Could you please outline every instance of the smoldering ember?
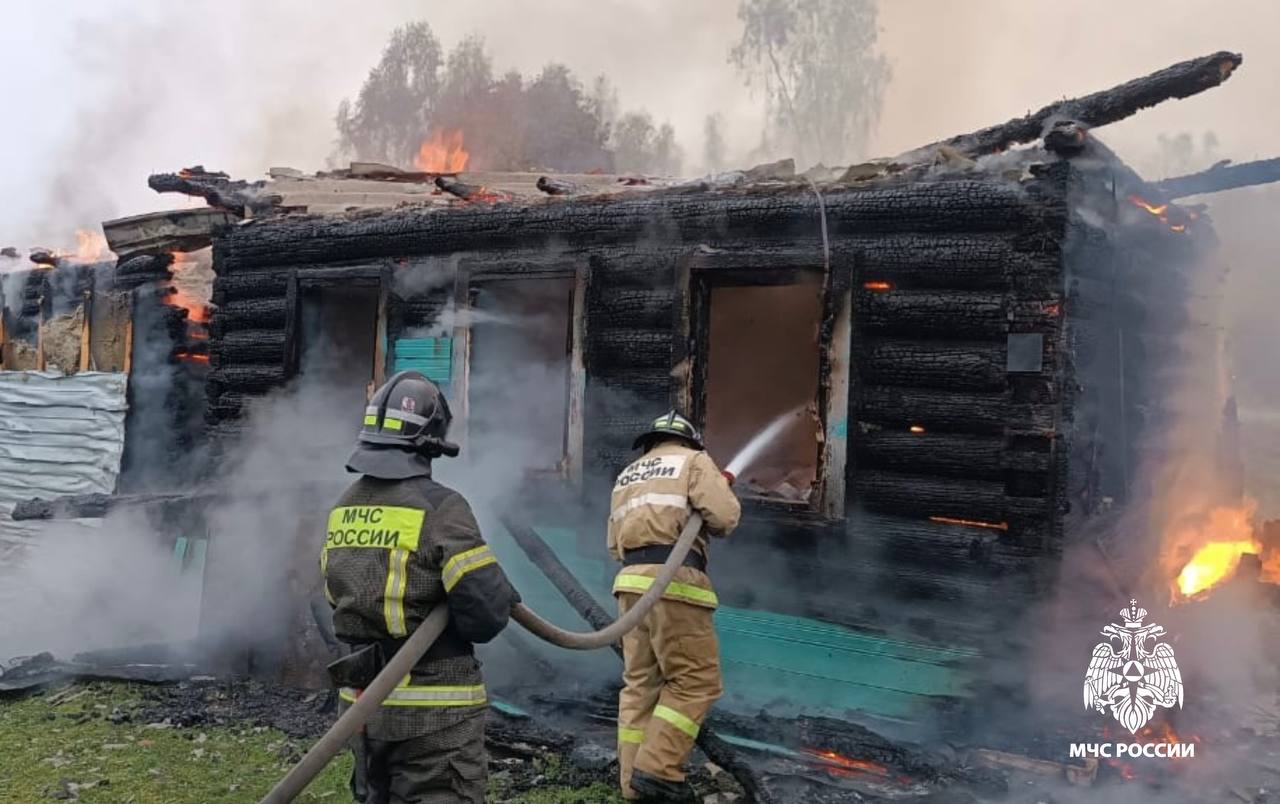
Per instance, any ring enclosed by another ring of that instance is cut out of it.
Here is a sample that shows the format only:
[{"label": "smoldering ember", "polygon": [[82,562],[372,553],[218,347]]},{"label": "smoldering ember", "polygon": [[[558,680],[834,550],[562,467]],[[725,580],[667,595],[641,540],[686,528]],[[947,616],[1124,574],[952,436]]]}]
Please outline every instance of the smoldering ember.
[{"label": "smoldering ember", "polygon": [[[27,730],[65,729],[70,757],[73,725],[102,718],[95,760],[41,794],[88,801],[167,800],[117,795],[133,772],[113,759],[179,729],[281,729],[290,741],[266,773],[241,781],[234,752],[221,757],[219,801],[258,801],[345,710],[324,669],[343,653],[317,567],[330,507],[351,479],[342,469],[374,390],[403,370],[425,374],[449,400],[459,457],[436,461],[436,479],[462,492],[523,603],[570,631],[597,631],[612,622],[615,561],[605,547],[610,493],[637,436],[673,408],[699,428],[718,467],[734,466],[742,523],[710,548],[724,693],[698,731],[689,777],[702,801],[1275,801],[1280,780],[1280,678],[1254,663],[1225,671],[1247,643],[1255,657],[1277,642],[1280,523],[1259,518],[1244,492],[1240,426],[1217,308],[1227,275],[1212,203],[1237,188],[1280,180],[1280,159],[1248,162],[1175,177],[1143,178],[1104,143],[1106,127],[1160,104],[1251,79],[1239,54],[1219,51],[896,156],[829,168],[784,159],[688,179],[626,171],[573,173],[466,171],[471,131],[431,132],[413,168],[357,160],[337,169],[272,168],[265,180],[235,177],[203,164],[149,176],[150,189],[175,197],[174,209],[107,220],[74,251],[5,249],[0,345],[0,598],[15,618],[0,643],[0,714],[33,704],[49,718],[25,721]],[[510,801],[611,801],[617,786],[619,649],[571,652],[512,626],[478,652],[484,663],[491,796]],[[73,700],[126,681],[129,702],[79,710]]]}]

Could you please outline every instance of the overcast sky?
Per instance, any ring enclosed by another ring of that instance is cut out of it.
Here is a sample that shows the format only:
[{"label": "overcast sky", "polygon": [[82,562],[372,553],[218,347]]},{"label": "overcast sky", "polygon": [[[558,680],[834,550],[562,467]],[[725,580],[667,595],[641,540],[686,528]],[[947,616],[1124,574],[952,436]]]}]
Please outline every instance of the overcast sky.
[{"label": "overcast sky", "polygon": [[[272,164],[319,169],[332,148],[332,113],[339,100],[354,93],[395,25],[426,18],[447,47],[472,32],[484,35],[498,67],[533,72],[550,60],[563,61],[584,79],[605,72],[616,81],[624,108],[643,107],[673,123],[695,169],[704,115],[713,111],[726,116],[731,148],[743,152],[760,138],[761,106],[726,61],[739,32],[735,0],[454,0],[365,0],[216,0],[82,0],[51,3],[7,3],[0,15],[0,203],[0,244],[27,245],[56,238],[70,243],[73,226],[172,204],[145,188],[146,174],[198,163],[252,179]],[[872,154],[893,154],[926,141],[1000,121],[1058,98],[1106,87],[1188,57],[1226,48],[1245,52],[1245,67],[1222,88],[1187,101],[1171,103],[1106,130],[1105,136],[1141,168],[1160,133],[1214,131],[1222,154],[1244,159],[1278,151],[1274,76],[1280,73],[1280,4],[1264,0],[1215,3],[1174,0],[1156,5],[1096,0],[1053,3],[1022,0],[885,0],[881,14],[881,45],[895,70]]]}]

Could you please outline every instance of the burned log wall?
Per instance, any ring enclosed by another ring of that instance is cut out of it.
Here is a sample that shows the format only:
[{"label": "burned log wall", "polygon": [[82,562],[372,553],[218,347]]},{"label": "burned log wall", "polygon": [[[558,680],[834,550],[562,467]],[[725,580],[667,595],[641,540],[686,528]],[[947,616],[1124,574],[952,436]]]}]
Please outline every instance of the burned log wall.
[{"label": "burned log wall", "polygon": [[854,496],[867,510],[937,522],[971,522],[978,531],[1001,532],[1004,540],[1035,550],[1051,549],[1060,535],[1057,493],[1064,405],[1068,402],[1063,381],[1066,359],[1062,349],[1062,245],[1065,234],[1067,167],[1063,164],[1041,170],[1041,176],[1020,189],[1041,215],[1033,224],[992,210],[988,231],[954,232],[937,238],[919,235],[888,237],[861,251],[856,261],[854,362],[856,380],[851,398],[851,438],[854,455],[849,478]]},{"label": "burned log wall", "polygon": [[[1114,176],[1093,166],[1074,169],[1071,178],[1073,209],[1065,258],[1070,301],[1066,309],[1072,380],[1080,389],[1073,420],[1075,433],[1067,477],[1073,527],[1083,527],[1088,518],[1132,501],[1144,458],[1161,459],[1177,423],[1172,405],[1192,379],[1187,373],[1201,367],[1196,354],[1212,346],[1214,331],[1192,318],[1193,301],[1213,276],[1207,264],[1216,240],[1210,223],[1182,209],[1161,215],[1141,206],[1141,195],[1158,196],[1142,184],[1117,190]],[[1206,432],[1215,430],[1222,422],[1205,421]],[[1136,176],[1124,176],[1130,186],[1140,181]],[[1202,381],[1211,385],[1215,379],[1207,375]]]},{"label": "burned log wall", "polygon": [[[1052,170],[1024,185],[978,176],[850,188],[680,192],[430,212],[408,209],[358,217],[290,217],[227,230],[216,239],[210,422],[230,429],[245,400],[286,382],[296,350],[296,285],[300,277],[400,271],[420,261],[450,258],[474,280],[502,276],[565,276],[586,267],[586,404],[584,440],[589,477],[607,479],[631,457],[630,440],[654,413],[687,402],[689,360],[698,359],[686,319],[691,278],[699,273],[830,267],[828,286],[853,287],[853,365],[848,420],[828,422],[827,434],[849,438],[847,481],[851,526],[803,523],[804,511],[769,516],[751,506],[734,548],[717,554],[720,595],[730,606],[759,607],[845,624],[899,629],[954,641],[950,628],[983,630],[973,613],[990,610],[993,587],[1008,580],[1029,589],[1028,573],[1057,538],[1060,422],[1063,406],[1060,351],[1061,241],[1065,218],[1063,177]],[[436,322],[453,292],[452,286],[405,294],[393,280],[388,313],[388,337]],[[1009,335],[1040,335],[1036,370],[1009,373]],[[768,567],[775,581],[761,583],[761,567]]]}]

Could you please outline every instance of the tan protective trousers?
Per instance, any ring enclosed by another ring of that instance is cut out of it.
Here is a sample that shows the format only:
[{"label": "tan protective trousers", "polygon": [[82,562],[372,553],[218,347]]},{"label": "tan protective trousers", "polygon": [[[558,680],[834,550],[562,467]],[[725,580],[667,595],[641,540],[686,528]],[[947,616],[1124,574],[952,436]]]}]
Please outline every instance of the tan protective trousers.
[{"label": "tan protective trousers", "polygon": [[[623,637],[624,667],[623,686],[619,696],[618,733],[621,792],[628,800],[639,797],[629,786],[635,768],[656,777],[677,782],[684,781],[683,763],[687,759],[707,712],[723,691],[718,646],[713,620],[714,609],[665,599],[659,601],[640,625]],[[639,594],[618,593],[619,617],[639,600]]]}]

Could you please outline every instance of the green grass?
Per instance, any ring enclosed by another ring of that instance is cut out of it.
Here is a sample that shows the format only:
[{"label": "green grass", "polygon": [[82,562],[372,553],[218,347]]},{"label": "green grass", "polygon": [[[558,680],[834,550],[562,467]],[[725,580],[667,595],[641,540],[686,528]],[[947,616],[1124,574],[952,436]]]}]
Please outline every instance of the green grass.
[{"label": "green grass", "polygon": [[[143,689],[129,684],[94,684],[78,686],[62,704],[50,706],[48,695],[34,696],[0,705],[0,803],[17,804],[56,800],[54,794],[71,790],[80,804],[227,804],[258,801],[305,750],[306,745],[277,731],[258,727],[154,728],[145,723],[111,723],[107,718],[116,709],[130,713],[143,702]],[[297,800],[314,803],[349,801],[345,782],[350,772],[349,756],[332,763]]]},{"label": "green grass", "polygon": [[[144,703],[145,687],[94,682],[13,701],[0,701],[0,804],[35,804],[68,798],[83,804],[237,804],[257,802],[308,747],[307,742],[261,727],[156,728],[142,722],[110,722],[113,711],[133,712]],[[520,793],[509,792],[503,774],[493,774],[489,798],[532,804],[613,804],[623,800],[603,784],[575,789],[557,783],[563,772],[555,759],[538,765],[546,786]],[[350,771],[350,756],[346,754],[327,768],[296,801],[312,804],[337,804],[351,801],[346,784]],[[63,702],[50,705],[53,696],[63,696]]]}]

